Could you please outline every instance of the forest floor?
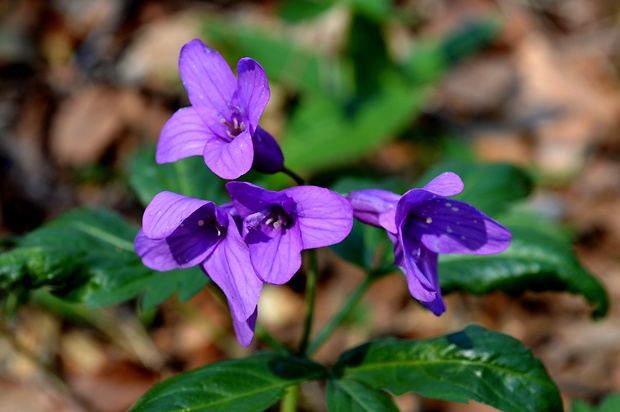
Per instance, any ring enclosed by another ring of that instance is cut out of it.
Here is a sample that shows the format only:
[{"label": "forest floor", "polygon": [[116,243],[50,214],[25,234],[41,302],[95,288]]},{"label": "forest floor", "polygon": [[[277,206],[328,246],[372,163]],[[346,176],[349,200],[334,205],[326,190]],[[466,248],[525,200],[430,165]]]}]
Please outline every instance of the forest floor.
[{"label": "forest floor", "polygon": [[[615,1],[572,0],[536,2],[475,0],[429,1],[396,3],[405,8],[414,2],[424,22],[416,30],[419,37],[440,37],[469,18],[497,12],[505,18],[505,27],[490,48],[455,66],[434,89],[422,116],[464,131],[482,162],[509,161],[536,173],[537,187],[531,202],[536,209],[566,224],[575,235],[575,248],[582,263],[606,286],[612,303],[609,315],[598,322],[590,318],[591,309],[581,298],[562,293],[530,293],[515,298],[498,293],[483,297],[455,294],[447,296],[448,312],[438,319],[409,298],[403,276],[387,276],[372,287],[356,316],[361,318],[337,332],[315,357],[322,362],[334,362],[334,354],[370,338],[393,335],[414,340],[453,332],[473,322],[519,338],[542,361],[562,392],[567,409],[574,398],[593,403],[620,389],[620,291],[620,8]],[[113,208],[138,225],[143,209],[122,179],[125,161],[144,143],[154,144],[164,123],[179,104],[181,91],[175,88],[179,47],[191,38],[200,37],[200,15],[211,13],[252,16],[263,22],[272,19],[279,2],[105,1],[0,1],[0,236],[20,236],[79,204]],[[230,337],[228,313],[209,287],[183,304],[172,297],[160,307],[150,330],[144,328],[133,303],[106,308],[96,315],[97,326],[75,322],[53,313],[35,302],[22,309],[11,323],[11,332],[0,338],[0,411],[81,411],[88,404],[104,412],[124,411],[158,380],[226,357],[237,357],[249,353]],[[303,294],[293,286],[267,287],[261,298],[261,324],[285,342],[294,345],[302,326]],[[317,323],[323,323],[362,279],[364,274],[325,251],[331,266],[319,284]],[[489,411],[493,409],[474,402],[464,405],[422,399],[410,393],[397,399],[402,411]],[[375,161],[392,170],[416,161],[416,151],[396,141],[376,154]],[[336,12],[303,29],[306,34],[342,24]],[[322,388],[308,384],[304,391],[308,410],[326,409],[314,394]],[[58,381],[46,368],[59,372],[65,381]],[[401,32],[390,32],[396,48]],[[277,126],[282,116],[266,113]]]}]

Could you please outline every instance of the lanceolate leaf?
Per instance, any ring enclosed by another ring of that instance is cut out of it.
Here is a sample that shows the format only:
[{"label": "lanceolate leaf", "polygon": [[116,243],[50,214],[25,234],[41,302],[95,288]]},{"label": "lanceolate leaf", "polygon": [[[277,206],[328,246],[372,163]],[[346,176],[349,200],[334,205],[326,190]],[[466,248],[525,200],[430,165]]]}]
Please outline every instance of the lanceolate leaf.
[{"label": "lanceolate leaf", "polygon": [[[134,253],[133,241],[138,229],[123,220],[120,216],[104,210],[90,209],[76,209],[30,233],[20,240],[15,249],[0,255],[0,291],[5,295],[46,287],[56,294],[70,300],[84,302],[92,306],[98,306],[116,303],[134,298],[144,290],[154,286],[148,295],[152,306],[164,300],[178,289],[183,290],[183,297],[188,298],[191,291],[196,292],[200,284],[204,285],[206,277],[200,270],[180,270],[163,273],[155,272],[143,266],[139,257]],[[158,281],[164,278],[171,281],[166,289],[157,289]]]},{"label": "lanceolate leaf", "polygon": [[592,316],[598,319],[607,313],[609,304],[607,293],[603,287],[578,261],[569,244],[561,241],[559,237],[550,235],[545,231],[523,225],[507,225],[513,235],[510,248],[499,254],[486,256],[460,255],[441,255],[439,267],[439,277],[442,289],[446,293],[457,290],[462,290],[478,295],[499,291],[511,294],[519,294],[525,291],[566,291],[581,295],[589,302],[595,305]]},{"label": "lanceolate leaf", "polygon": [[513,412],[562,411],[562,401],[557,388],[546,372],[544,366],[517,340],[509,336],[477,326],[469,326],[463,331],[442,337],[419,341],[385,340],[367,343],[343,354],[335,366],[336,373],[344,379],[355,379],[377,390],[385,389],[397,395],[412,391],[423,396],[465,403],[470,399],[490,405],[502,411]]},{"label": "lanceolate leaf", "polygon": [[346,378],[341,379],[329,379],[327,383],[327,401],[329,412],[348,412],[352,411],[371,412],[399,412],[390,396],[386,392],[372,388],[362,382]]},{"label": "lanceolate leaf", "polygon": [[419,89],[413,89],[396,76],[385,78],[382,89],[360,105],[354,113],[348,114],[338,102],[325,95],[315,95],[306,97],[293,115],[285,137],[282,142],[282,149],[286,157],[287,166],[295,170],[309,171],[323,169],[359,159],[398,134],[412,121],[421,109],[424,91]]},{"label": "lanceolate leaf", "polygon": [[246,412],[263,411],[284,396],[286,387],[319,378],[328,372],[322,365],[295,357],[270,353],[261,353],[244,359],[219,362],[179,375],[155,385],[132,407],[131,411],[152,411],[156,412],[189,410],[196,411],[242,411]]}]

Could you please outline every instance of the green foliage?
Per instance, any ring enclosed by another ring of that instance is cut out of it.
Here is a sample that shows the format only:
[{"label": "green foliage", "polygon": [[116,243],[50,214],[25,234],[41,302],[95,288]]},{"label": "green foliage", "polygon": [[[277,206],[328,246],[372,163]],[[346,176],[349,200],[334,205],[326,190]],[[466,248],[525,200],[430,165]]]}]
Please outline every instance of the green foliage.
[{"label": "green foliage", "polygon": [[301,22],[310,19],[316,18],[331,8],[334,2],[333,0],[284,0],[281,4],[279,10],[279,17],[286,21],[293,22]]},{"label": "green foliage", "polygon": [[[392,68],[392,65],[388,56],[387,47],[381,26],[364,14],[354,13],[350,25],[349,34],[345,52],[347,57],[351,60],[354,70],[355,89],[359,98],[361,96],[368,96],[381,89],[384,72]],[[374,56],[370,60],[368,56]]]},{"label": "green foliage", "polygon": [[[206,35],[235,57],[250,56],[261,62],[271,80],[280,83],[301,94],[299,102],[288,125],[281,143],[288,167],[299,172],[311,172],[344,164],[361,158],[376,149],[379,145],[396,137],[415,119],[422,109],[425,92],[420,86],[435,82],[457,61],[486,45],[498,30],[497,22],[493,20],[474,21],[466,27],[441,41],[423,42],[412,51],[411,58],[402,64],[393,61],[388,54],[381,24],[392,12],[389,2],[348,0],[354,11],[345,56],[334,59],[303,48],[281,35],[274,35],[248,25],[232,25],[228,22],[210,21],[204,26]],[[328,7],[328,2],[304,2],[298,17],[305,18]],[[344,80],[354,76],[354,87]],[[293,10],[287,1],[281,10]]]},{"label": "green foliage", "polygon": [[[471,399],[487,404],[506,412],[543,411],[562,411],[562,401],[557,388],[546,372],[543,365],[518,340],[503,334],[491,331],[479,326],[469,326],[463,331],[442,337],[419,341],[382,340],[368,343],[353,349],[342,355],[334,367],[338,385],[345,387],[355,387],[356,393],[363,392],[365,388],[384,389],[398,395],[412,391],[422,396],[464,403]],[[339,395],[343,406],[350,401],[343,395]],[[358,386],[348,381],[359,382]]]},{"label": "green foliage", "polygon": [[447,160],[439,163],[428,169],[418,181],[415,187],[421,187],[438,175],[443,172],[453,172],[459,175],[464,183],[464,189],[460,194],[451,197],[471,204],[491,216],[496,216],[505,211],[516,201],[526,198],[531,192],[533,185],[531,177],[521,169],[513,165],[505,163],[485,164]]},{"label": "green foliage", "polygon": [[441,256],[439,267],[440,281],[442,289],[445,293],[458,290],[463,290],[480,296],[497,290],[510,294],[518,294],[528,290],[537,291],[566,291],[581,295],[589,302],[595,305],[592,315],[595,318],[601,318],[607,313],[609,305],[607,293],[601,284],[579,263],[567,240],[562,241],[558,236],[550,236],[543,230],[524,225],[507,225],[514,236],[510,247],[500,254],[487,256],[459,255],[447,255]]},{"label": "green foliage", "polygon": [[354,11],[365,15],[378,21],[384,21],[388,19],[392,11],[391,0],[283,0],[280,6],[278,16],[286,21],[296,23],[315,18],[319,16],[328,10],[335,4],[340,3],[345,5]]},{"label": "green foliage", "polygon": [[[30,233],[20,240],[14,249],[0,255],[0,299],[10,301],[9,296],[18,296],[22,301],[26,298],[29,291],[45,287],[57,295],[71,301],[83,302],[91,306],[102,306],[125,301],[134,298],[147,288],[144,307],[151,307],[163,301],[178,289],[184,298],[188,298],[207,282],[206,276],[197,269],[159,273],[145,267],[134,251],[133,244],[137,229],[112,212],[96,209],[76,209]],[[160,287],[165,282],[168,288]]]},{"label": "green foliage", "polygon": [[470,398],[506,411],[562,411],[562,403],[557,388],[550,379],[541,363],[517,339],[477,326],[471,326],[460,332],[437,338],[418,341],[385,340],[368,343],[343,353],[331,371],[312,361],[286,355],[271,353],[260,353],[244,359],[220,362],[171,378],[156,385],[132,407],[132,411],[159,411],[184,410],[223,411],[228,410],[263,411],[283,397],[288,386],[319,379],[327,378],[327,400],[330,411],[397,411],[394,403],[384,389],[398,395],[412,391],[424,396],[458,402],[467,402]]},{"label": "green foliage", "polygon": [[383,229],[375,228],[355,220],[351,232],[343,241],[335,245],[329,247],[342,258],[361,267],[371,270],[382,270],[391,268],[393,265],[393,259],[392,244]]},{"label": "green foliage", "polygon": [[378,22],[384,22],[388,20],[392,12],[392,0],[340,0],[344,3],[348,3],[353,10],[360,14],[362,14],[375,20]]},{"label": "green foliage", "polygon": [[572,405],[572,412],[615,412],[620,411],[620,394],[614,394],[607,397],[596,407],[591,406],[582,401],[578,400],[574,401]]},{"label": "green foliage", "polygon": [[[601,284],[580,264],[571,247],[570,238],[554,223],[522,213],[503,214],[501,220],[513,233],[512,245],[503,253],[485,256],[465,255],[440,255],[439,278],[443,292],[465,291],[477,295],[482,295],[497,291],[515,295],[530,291],[565,291],[582,296],[595,307],[592,316],[598,319],[607,313],[609,304],[607,293]],[[452,171],[460,175],[466,185],[464,191],[454,198],[470,203],[490,215],[501,215],[516,201],[523,199],[530,193],[532,186],[531,178],[517,167],[506,164],[479,164],[449,161],[437,164],[422,177],[416,187],[421,187],[441,172]],[[392,245],[381,229],[373,228],[356,222],[349,237],[331,248],[343,258],[368,270],[388,270],[393,261]],[[385,187],[382,183],[350,179],[341,181],[333,187],[344,192],[369,187]]]},{"label": "green foliage", "polygon": [[381,390],[377,390],[362,382],[352,379],[337,379],[333,378],[328,380],[326,394],[329,412],[342,412],[359,411],[374,412],[385,411],[399,411],[390,396],[385,392]]},{"label": "green foliage", "polygon": [[221,20],[211,20],[204,25],[205,35],[219,45],[218,50],[226,49],[231,57],[239,58],[249,56],[258,61],[265,70],[270,80],[284,85],[293,90],[311,92],[321,91],[327,94],[339,94],[343,89],[344,74],[342,62],[328,57],[299,45],[284,36],[277,36],[246,24],[240,25]]},{"label": "green foliage", "polygon": [[323,366],[308,360],[290,356],[271,353],[259,353],[247,358],[216,363],[179,375],[155,385],[131,408],[132,412],[193,410],[208,411],[263,411],[284,396],[286,387],[319,378],[326,375],[327,371]]},{"label": "green foliage", "polygon": [[397,77],[387,77],[382,83],[383,88],[357,108],[353,114],[349,114],[334,100],[325,96],[315,95],[305,97],[291,119],[281,144],[285,157],[287,166],[295,170],[312,171],[345,164],[360,158],[394,137],[406,127],[422,108],[423,94],[422,90],[412,90]]},{"label": "green foliage", "polygon": [[164,191],[168,191],[191,197],[210,200],[218,204],[229,202],[230,200],[224,188],[225,182],[220,179],[207,168],[201,156],[195,156],[179,160],[173,163],[159,164],[155,163],[155,148],[146,148],[137,152],[129,162],[128,173],[131,186],[144,206],[148,204],[157,193]]}]

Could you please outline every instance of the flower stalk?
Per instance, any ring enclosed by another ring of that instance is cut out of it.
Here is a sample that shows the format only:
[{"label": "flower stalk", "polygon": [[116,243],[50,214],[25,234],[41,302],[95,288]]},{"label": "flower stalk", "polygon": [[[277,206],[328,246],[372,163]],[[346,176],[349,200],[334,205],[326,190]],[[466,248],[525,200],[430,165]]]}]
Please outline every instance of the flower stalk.
[{"label": "flower stalk", "polygon": [[280,412],[295,412],[297,409],[297,405],[300,389],[300,385],[295,385],[287,388],[286,393],[281,403],[280,408]]},{"label": "flower stalk", "polygon": [[325,342],[346,317],[348,317],[373,282],[377,277],[370,273],[365,279],[349,296],[346,302],[340,309],[338,313],[332,317],[328,323],[317,335],[307,348],[304,353],[305,356],[309,357],[317,351]]},{"label": "flower stalk", "polygon": [[286,174],[293,179],[296,183],[296,184],[301,186],[305,184],[305,182],[303,178],[288,168],[284,166],[283,166],[281,171]]}]

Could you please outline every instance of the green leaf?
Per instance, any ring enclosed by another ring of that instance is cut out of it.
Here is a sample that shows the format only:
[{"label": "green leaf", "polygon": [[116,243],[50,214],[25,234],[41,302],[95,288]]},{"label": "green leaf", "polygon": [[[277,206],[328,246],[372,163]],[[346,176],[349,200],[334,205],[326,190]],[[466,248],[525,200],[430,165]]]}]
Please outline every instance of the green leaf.
[{"label": "green leaf", "polygon": [[115,265],[131,271],[131,264],[139,260],[133,252],[133,239],[137,231],[116,215],[102,210],[77,209],[30,233],[19,241],[16,248],[0,256],[0,283],[5,291],[22,288],[35,289],[46,286],[57,294],[70,299],[81,300],[85,298],[93,287],[92,281],[96,271],[99,274],[107,268]]},{"label": "green leaf", "polygon": [[295,43],[283,35],[277,36],[271,33],[246,24],[233,24],[228,20],[211,20],[204,25],[205,34],[221,47],[217,49],[226,49],[234,57],[239,58],[249,56],[258,61],[265,70],[270,80],[283,84],[292,89],[313,92],[322,91],[329,94],[340,94],[344,87],[344,65],[339,60],[328,57]]},{"label": "green leaf", "polygon": [[322,377],[328,372],[323,366],[308,360],[274,353],[260,353],[244,359],[219,362],[179,375],[155,385],[132,407],[130,411],[170,411],[189,410],[212,411],[262,411],[271,406],[284,396],[287,387]]},{"label": "green leaf", "polygon": [[382,76],[383,72],[393,67],[388,55],[387,46],[383,34],[381,26],[374,20],[360,13],[354,13],[350,25],[348,40],[345,52],[352,62],[355,72],[354,76],[355,82],[355,89],[358,96],[367,96],[374,93],[381,88]]},{"label": "green leaf", "polygon": [[173,163],[159,164],[155,163],[155,148],[145,148],[137,153],[130,161],[128,171],[131,186],[144,206],[148,205],[154,196],[163,191],[168,191],[196,198],[210,200],[217,204],[229,202],[230,200],[224,188],[224,182],[206,167],[203,158],[199,156],[195,156],[179,160]]},{"label": "green leaf", "polygon": [[287,21],[294,22],[300,22],[318,17],[325,12],[330,9],[333,4],[333,0],[284,0],[280,6],[279,13],[278,13],[281,18]]},{"label": "green leaf", "polygon": [[[153,288],[147,295],[147,306],[159,303],[178,289],[183,291],[183,298],[187,298],[198,290],[200,282],[205,282],[206,277],[197,270],[179,270],[163,273],[157,272],[145,267],[133,250],[133,242],[138,230],[119,216],[109,211],[97,209],[76,209],[30,233],[20,240],[13,250],[0,255],[0,298],[7,299],[9,294],[20,295],[27,291],[45,287],[55,294],[67,300],[83,302],[91,306],[103,306],[132,299],[146,289]],[[161,280],[165,278],[174,280],[167,289],[158,288]]]},{"label": "green leaf", "polygon": [[509,294],[518,294],[528,291],[566,291],[581,295],[595,307],[592,314],[593,318],[601,318],[607,313],[609,305],[608,296],[603,286],[578,261],[568,241],[561,241],[559,236],[551,236],[547,232],[552,224],[548,223],[545,229],[513,224],[507,225],[513,236],[510,247],[500,254],[484,256],[466,255],[441,255],[439,266],[439,278],[442,290],[445,294],[459,289],[481,296],[498,290]]},{"label": "green leaf", "polygon": [[419,90],[413,90],[396,77],[392,77],[382,82],[382,90],[369,99],[351,115],[346,114],[341,106],[334,100],[326,96],[317,95],[307,96],[301,103],[291,120],[281,145],[288,167],[297,171],[314,171],[356,160],[373,151],[383,143],[392,139],[418,114],[422,107],[423,93]]},{"label": "green leaf", "polygon": [[385,268],[392,265],[393,261],[392,244],[387,236],[385,230],[367,225],[355,220],[350,234],[340,243],[330,246],[331,249],[343,259],[368,270],[373,270]]},{"label": "green leaf", "polygon": [[398,409],[389,395],[383,391],[374,389],[363,383],[352,379],[344,378],[342,379],[329,379],[327,383],[327,391],[326,395],[329,412],[339,412],[362,411],[372,412],[393,411],[398,412]]},{"label": "green leaf", "polygon": [[142,297],[141,304],[142,310],[147,310],[155,307],[162,303],[176,292],[179,300],[182,302],[187,300],[196,294],[210,282],[209,278],[196,266],[188,269],[163,272],[156,272],[149,283]]},{"label": "green leaf", "polygon": [[486,164],[453,161],[449,160],[438,163],[427,171],[418,181],[417,187],[421,187],[438,175],[444,172],[453,172],[459,175],[464,183],[464,190],[458,195],[451,197],[472,204],[487,214],[493,216],[503,212],[516,201],[526,198],[531,192],[533,185],[531,177],[521,169],[511,164],[504,163]]},{"label": "green leaf", "polygon": [[596,407],[590,406],[583,401],[577,400],[572,403],[572,412],[616,412],[620,411],[620,394],[614,394],[607,397]]},{"label": "green leaf", "polygon": [[407,392],[415,392],[423,396],[464,403],[471,399],[487,404],[506,412],[544,411],[553,412],[562,411],[562,402],[558,389],[546,372],[544,367],[521,342],[509,336],[477,326],[470,326],[462,331],[449,335],[432,339],[417,341],[382,340],[365,344],[344,353],[333,368],[344,379],[356,379],[375,389],[385,389],[397,395]]},{"label": "green leaf", "polygon": [[500,31],[501,27],[500,21],[494,18],[485,18],[477,20],[470,21],[441,40],[432,41],[428,40],[424,42],[416,44],[413,48],[408,59],[403,64],[403,69],[414,84],[421,85],[433,83],[440,79],[453,65],[487,46],[497,35]]},{"label": "green leaf", "polygon": [[392,11],[392,1],[388,0],[341,0],[341,1],[350,5],[352,9],[378,21],[385,21],[389,18]]}]

